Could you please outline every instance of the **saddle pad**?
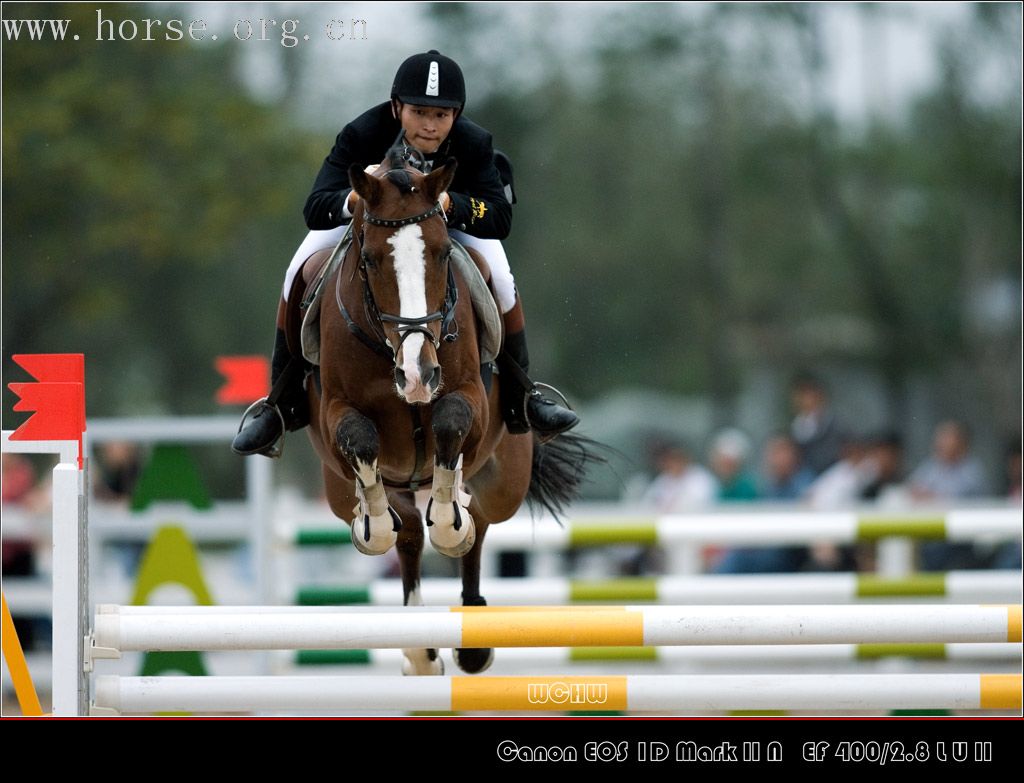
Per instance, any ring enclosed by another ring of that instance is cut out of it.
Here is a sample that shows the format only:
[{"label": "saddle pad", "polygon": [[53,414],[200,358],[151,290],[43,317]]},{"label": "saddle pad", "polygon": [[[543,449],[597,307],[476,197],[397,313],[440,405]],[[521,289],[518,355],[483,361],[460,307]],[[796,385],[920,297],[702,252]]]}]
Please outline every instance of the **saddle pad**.
[{"label": "saddle pad", "polygon": [[503,321],[494,298],[480,271],[466,250],[459,242],[452,240],[453,247],[452,260],[456,266],[456,271],[467,284],[475,313],[480,327],[479,338],[482,365],[494,362],[501,350]]},{"label": "saddle pad", "polygon": [[[502,318],[491,291],[476,265],[461,244],[452,239],[453,248],[452,259],[457,273],[467,284],[474,310],[480,327],[479,338],[482,365],[492,363],[499,355],[502,339]],[[351,241],[351,232],[346,232],[324,267],[304,316],[301,331],[301,345],[304,358],[314,365],[320,365],[320,341],[319,318],[321,302],[324,292],[324,283],[341,263]]]},{"label": "saddle pad", "polygon": [[324,266],[317,281],[303,318],[300,334],[303,357],[314,366],[320,366],[320,341],[319,318],[320,308],[324,290],[324,283],[341,263],[352,240],[351,223],[327,262]]}]

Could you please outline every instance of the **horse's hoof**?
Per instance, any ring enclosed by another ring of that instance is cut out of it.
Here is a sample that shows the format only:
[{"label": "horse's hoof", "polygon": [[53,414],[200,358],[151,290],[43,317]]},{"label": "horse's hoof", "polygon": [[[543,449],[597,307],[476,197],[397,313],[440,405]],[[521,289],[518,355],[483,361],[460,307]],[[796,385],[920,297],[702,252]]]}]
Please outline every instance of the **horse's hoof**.
[{"label": "horse's hoof", "polygon": [[425,649],[403,649],[403,655],[402,672],[403,676],[436,676],[443,675],[445,670],[443,661],[440,656],[438,651],[434,649],[434,658],[430,657],[429,651]]},{"label": "horse's hoof", "polygon": [[391,515],[387,514],[378,517],[370,517],[365,515],[354,520],[351,526],[351,534],[353,544],[357,550],[364,554],[373,556],[385,554],[395,545],[397,538]]},{"label": "horse's hoof", "polygon": [[475,543],[476,538],[475,525],[471,516],[467,510],[461,509],[461,525],[459,530],[455,530],[454,526],[435,523],[429,528],[430,541],[435,550],[444,555],[451,558],[458,558],[463,556],[471,550]]},{"label": "horse's hoof", "polygon": [[492,664],[494,660],[494,648],[458,648],[453,651],[453,656],[457,664],[461,670],[469,674],[477,674],[486,671]]}]

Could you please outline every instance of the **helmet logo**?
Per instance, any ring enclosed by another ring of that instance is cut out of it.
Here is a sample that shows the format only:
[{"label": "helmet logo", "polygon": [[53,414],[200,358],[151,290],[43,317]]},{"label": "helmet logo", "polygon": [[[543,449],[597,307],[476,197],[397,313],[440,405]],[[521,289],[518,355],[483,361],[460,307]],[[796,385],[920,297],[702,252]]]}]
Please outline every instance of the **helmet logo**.
[{"label": "helmet logo", "polygon": [[435,60],[430,63],[427,81],[425,95],[430,96],[439,96],[439,71],[438,64]]}]

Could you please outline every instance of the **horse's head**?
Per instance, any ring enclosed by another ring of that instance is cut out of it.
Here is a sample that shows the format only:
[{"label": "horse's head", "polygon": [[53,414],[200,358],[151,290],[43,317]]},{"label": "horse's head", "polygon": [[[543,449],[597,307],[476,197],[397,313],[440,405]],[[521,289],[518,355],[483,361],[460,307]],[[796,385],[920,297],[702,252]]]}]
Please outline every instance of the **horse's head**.
[{"label": "horse's head", "polygon": [[438,199],[451,183],[457,165],[453,158],[427,176],[407,165],[398,149],[389,152],[388,162],[370,176],[354,165],[349,171],[351,183],[365,206],[354,218],[354,246],[359,254],[359,269],[365,280],[370,319],[378,319],[385,338],[395,357],[395,383],[399,395],[409,403],[429,403],[437,394],[441,385],[441,369],[437,354],[440,341],[447,336],[454,313],[454,282],[448,267],[451,247]]}]

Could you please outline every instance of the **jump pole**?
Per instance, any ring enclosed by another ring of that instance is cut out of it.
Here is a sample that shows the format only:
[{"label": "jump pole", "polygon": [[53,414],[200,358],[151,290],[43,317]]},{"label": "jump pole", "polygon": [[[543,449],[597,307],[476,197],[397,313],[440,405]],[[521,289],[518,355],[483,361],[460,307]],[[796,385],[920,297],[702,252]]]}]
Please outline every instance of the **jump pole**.
[{"label": "jump pole", "polygon": [[116,657],[123,651],[245,650],[296,649],[357,649],[423,647],[447,648],[881,643],[1021,642],[1021,606],[930,605],[918,606],[678,606],[556,607],[453,607],[446,609],[408,607],[389,612],[309,611],[312,607],[171,607],[125,607],[104,604],[95,615],[93,648],[97,657]]},{"label": "jump pole", "polygon": [[[883,600],[902,601],[915,599],[959,603],[992,602],[1016,602],[1021,600],[1021,574],[1019,570],[998,571],[954,571],[943,573],[924,573],[894,579],[865,574],[726,575],[646,577],[593,580],[554,578],[513,578],[481,580],[480,590],[493,604],[534,605],[570,604],[578,602],[633,603],[650,601],[671,604],[730,604],[756,601],[760,604],[818,603],[823,604],[841,604]],[[366,585],[307,586],[285,599],[301,605],[347,605],[402,606],[405,599],[400,579],[376,580]],[[456,579],[423,579],[419,591],[427,603],[453,605],[461,601],[462,583]]]},{"label": "jump pole", "polygon": [[94,713],[181,711],[205,712],[418,710],[435,711],[513,710],[518,711],[615,710],[670,712],[746,709],[837,710],[948,709],[1020,710],[1021,704],[1021,675],[918,675],[646,675],[585,677],[403,677],[399,676],[361,677],[97,677]]},{"label": "jump pole", "polygon": [[[956,542],[999,541],[1021,538],[1022,511],[1019,507],[1008,506],[995,508],[908,510],[884,514],[876,512],[838,512],[795,510],[780,512],[720,512],[638,517],[583,517],[572,519],[562,528],[551,517],[541,516],[532,522],[529,517],[517,517],[505,523],[491,526],[488,531],[488,548],[502,550],[562,549],[627,544],[668,547],[686,545],[761,546],[797,546],[817,542],[845,544],[899,537]],[[323,520],[308,526],[282,522],[278,529],[279,541],[301,545],[347,545],[350,541],[347,529],[340,527],[337,521],[324,516]]]}]

